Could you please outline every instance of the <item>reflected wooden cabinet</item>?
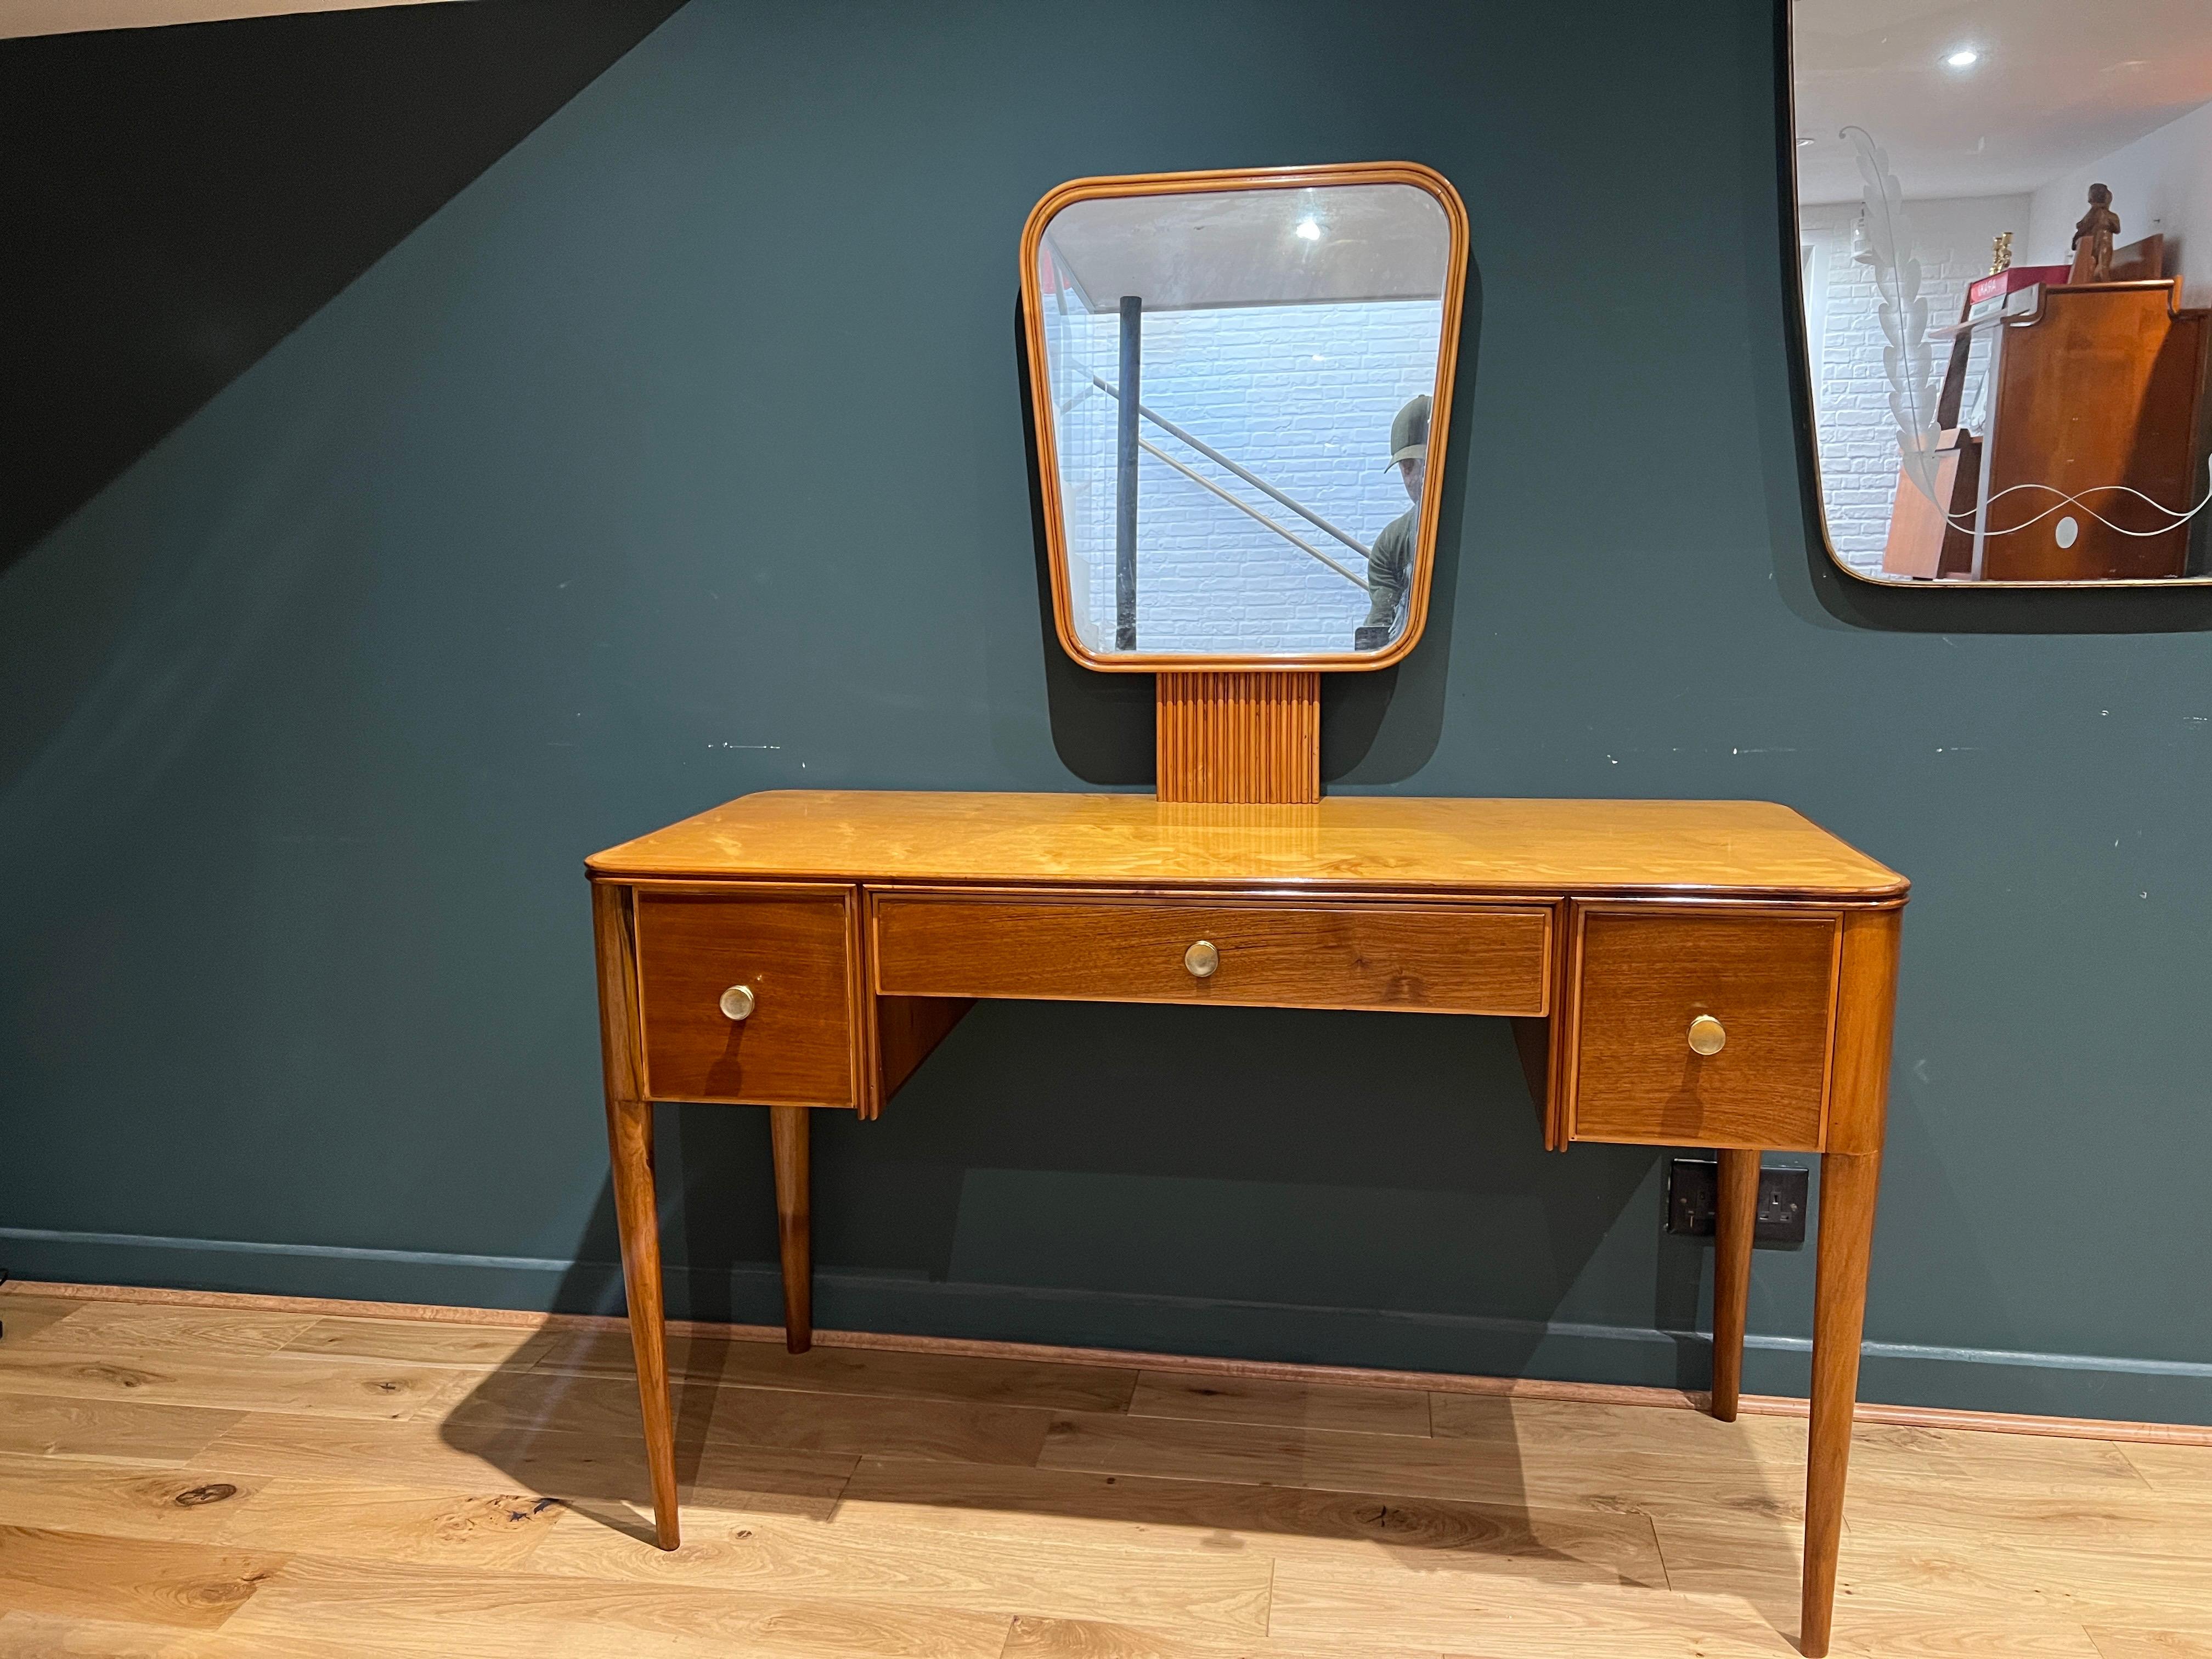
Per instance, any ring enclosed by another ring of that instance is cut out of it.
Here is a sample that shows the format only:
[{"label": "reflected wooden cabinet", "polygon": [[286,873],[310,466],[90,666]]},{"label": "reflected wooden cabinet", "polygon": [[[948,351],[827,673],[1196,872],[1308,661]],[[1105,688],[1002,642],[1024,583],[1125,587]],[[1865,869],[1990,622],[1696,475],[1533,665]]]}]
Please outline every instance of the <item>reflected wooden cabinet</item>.
[{"label": "reflected wooden cabinet", "polygon": [[[2022,308],[1958,325],[1937,422],[1942,430],[1935,472],[1940,513],[1910,476],[1900,476],[1882,568],[1887,575],[2019,582],[2070,582],[2179,578],[2190,574],[2191,526],[2184,516],[2205,487],[2203,413],[2212,311],[2183,307],[2179,277],[2087,284],[2036,286],[2014,296]],[[1968,360],[1977,336],[1986,343],[1984,431],[1959,424]]]},{"label": "reflected wooden cabinet", "polygon": [[650,1146],[653,1100],[762,1104],[771,1113],[788,1343],[811,1341],[808,1113],[834,1108],[871,1119],[977,997],[1379,1010],[1512,1018],[1549,1146],[1589,1141],[1686,1144],[1723,1148],[1712,1411],[1735,1414],[1759,1149],[1824,1153],[1805,1592],[1808,1652],[1825,1651],[1883,1123],[1904,879],[1784,808],[1761,803],[1443,800],[1356,796],[1307,805],[1199,805],[1132,796],[775,792],[746,798],[592,858],[612,1157],[660,1543],[674,1547],[678,1527]]}]

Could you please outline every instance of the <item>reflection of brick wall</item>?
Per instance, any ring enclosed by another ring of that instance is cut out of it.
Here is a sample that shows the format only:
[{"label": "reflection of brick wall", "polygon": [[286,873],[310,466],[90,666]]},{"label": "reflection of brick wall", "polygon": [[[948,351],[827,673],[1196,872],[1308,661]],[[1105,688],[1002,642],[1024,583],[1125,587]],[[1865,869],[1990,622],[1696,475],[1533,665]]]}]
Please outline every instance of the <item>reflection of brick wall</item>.
[{"label": "reflection of brick wall", "polygon": [[[1808,279],[1821,285],[1806,299],[1808,325],[1824,332],[1814,342],[1822,489],[1832,540],[1846,564],[1878,575],[1899,475],[1899,437],[1891,411],[1873,267],[1854,262],[1850,249],[1858,203],[1807,205],[1801,216],[1802,240],[1817,251]],[[1956,321],[1967,284],[1989,269],[1990,243],[2000,230],[2026,231],[2029,198],[2022,196],[1907,203],[1930,328]],[[1981,392],[1981,349],[1977,349],[1961,411],[1970,428],[1981,429],[1972,415]],[[1939,385],[1948,358],[1948,343],[1933,343],[1935,377]]]},{"label": "reflection of brick wall", "polygon": [[[1146,313],[1141,400],[1366,544],[1410,504],[1395,472],[1386,469],[1391,419],[1407,399],[1432,385],[1440,307],[1431,303],[1263,307]],[[1148,650],[1346,650],[1369,605],[1366,592],[1167,466],[1146,456],[1139,477],[1139,647]],[[1115,399],[1092,390],[1079,371],[1056,375],[1066,511],[1079,611],[1091,642],[1110,648],[1115,617]],[[1146,422],[1143,435],[1364,577],[1364,558]],[[1054,316],[1047,307],[1056,358],[1086,364],[1110,384],[1117,380],[1118,319],[1114,314]]]}]

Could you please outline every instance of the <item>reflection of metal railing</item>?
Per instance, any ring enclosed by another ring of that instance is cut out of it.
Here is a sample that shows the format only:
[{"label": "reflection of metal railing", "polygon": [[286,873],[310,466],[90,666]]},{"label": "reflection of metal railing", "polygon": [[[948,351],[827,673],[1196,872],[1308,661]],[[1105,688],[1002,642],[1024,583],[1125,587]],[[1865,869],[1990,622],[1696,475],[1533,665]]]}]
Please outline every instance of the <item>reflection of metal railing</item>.
[{"label": "reflection of metal railing", "polygon": [[[1137,415],[1276,501],[1366,559],[1372,549],[1174,422],[1170,422],[1139,401],[1136,406]],[[1138,447],[1244,514],[1362,590],[1369,586],[1364,579],[1273,518],[1226,490],[1147,441],[1139,439]],[[1121,394],[1117,388],[1093,372],[1089,377],[1091,384],[1118,401]]]}]

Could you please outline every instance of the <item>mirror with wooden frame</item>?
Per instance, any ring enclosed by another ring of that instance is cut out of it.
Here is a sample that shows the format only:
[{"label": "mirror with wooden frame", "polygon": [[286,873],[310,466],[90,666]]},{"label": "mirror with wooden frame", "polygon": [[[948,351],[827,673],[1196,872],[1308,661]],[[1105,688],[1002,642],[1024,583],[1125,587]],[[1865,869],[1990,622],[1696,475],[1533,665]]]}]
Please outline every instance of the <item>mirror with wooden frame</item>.
[{"label": "mirror with wooden frame", "polygon": [[1075,659],[1097,670],[1149,672],[1213,666],[1369,669],[1398,659],[1417,642],[1425,618],[1466,257],[1466,214],[1450,185],[1426,167],[1393,163],[1085,179],[1054,189],[1031,213],[1022,246],[1023,301],[1059,638]]},{"label": "mirror with wooden frame", "polygon": [[2212,347],[2212,6],[2201,0],[2133,0],[2116,7],[2044,0],[1781,0],[1790,64],[1784,170],[1796,206],[1790,285],[1802,298],[1805,384],[1827,548],[1844,571],[1869,581],[1921,589],[2200,584],[2212,578],[2212,419],[2206,367]]}]

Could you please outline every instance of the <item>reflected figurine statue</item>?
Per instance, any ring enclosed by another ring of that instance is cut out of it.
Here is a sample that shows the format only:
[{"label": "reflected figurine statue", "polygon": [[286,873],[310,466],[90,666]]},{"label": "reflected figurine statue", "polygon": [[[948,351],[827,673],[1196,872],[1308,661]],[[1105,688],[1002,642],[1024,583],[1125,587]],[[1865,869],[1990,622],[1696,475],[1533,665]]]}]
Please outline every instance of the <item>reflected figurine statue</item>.
[{"label": "reflected figurine statue", "polygon": [[2094,183],[2087,191],[2088,210],[2075,225],[2073,240],[2073,260],[2068,280],[2070,284],[2110,282],[2114,241],[2121,228],[2121,221],[2111,208],[2112,192],[2105,184]]},{"label": "reflected figurine statue", "polygon": [[1371,597],[1369,615],[1353,633],[1354,651],[1382,650],[1397,633],[1407,598],[1419,536],[1418,517],[1425,484],[1427,444],[1431,423],[1431,398],[1425,392],[1408,401],[1398,412],[1392,424],[1389,465],[1398,469],[1413,507],[1391,521],[1378,536],[1368,557],[1367,584]]}]

